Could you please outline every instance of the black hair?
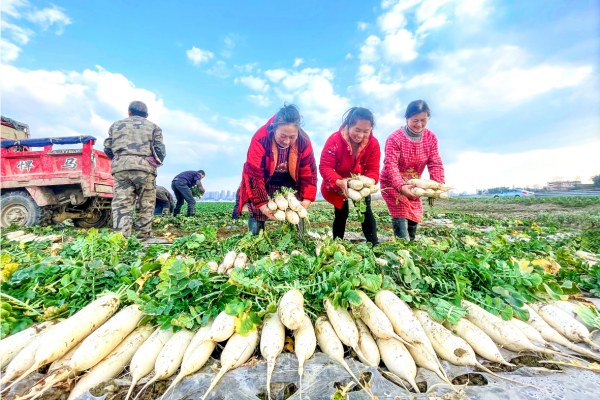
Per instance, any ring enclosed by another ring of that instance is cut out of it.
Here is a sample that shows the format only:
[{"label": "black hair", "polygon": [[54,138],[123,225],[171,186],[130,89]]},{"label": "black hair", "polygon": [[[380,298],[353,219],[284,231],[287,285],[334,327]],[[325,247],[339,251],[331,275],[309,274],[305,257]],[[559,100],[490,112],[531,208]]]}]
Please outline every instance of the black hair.
[{"label": "black hair", "polygon": [[432,116],[431,115],[431,112],[429,107],[427,103],[423,100],[415,100],[408,104],[405,114],[405,118],[409,118],[417,114],[424,112],[426,112],[428,117]]},{"label": "black hair", "polygon": [[276,130],[279,125],[286,125],[291,124],[296,125],[299,129],[302,123],[302,118],[297,107],[292,104],[289,105],[285,104],[277,113],[272,121],[267,128],[270,135],[274,135]]},{"label": "black hair", "polygon": [[372,129],[375,125],[375,122],[373,114],[370,110],[362,107],[353,107],[346,111],[343,117],[342,127],[347,127],[349,128],[355,125],[360,120],[366,120],[370,122]]},{"label": "black hair", "polygon": [[205,171],[203,170],[198,170],[198,173],[202,175],[206,176]]},{"label": "black hair", "polygon": [[146,104],[140,101],[133,101],[129,104],[128,111],[131,115],[139,116],[142,117],[147,118],[148,114],[148,112]]}]

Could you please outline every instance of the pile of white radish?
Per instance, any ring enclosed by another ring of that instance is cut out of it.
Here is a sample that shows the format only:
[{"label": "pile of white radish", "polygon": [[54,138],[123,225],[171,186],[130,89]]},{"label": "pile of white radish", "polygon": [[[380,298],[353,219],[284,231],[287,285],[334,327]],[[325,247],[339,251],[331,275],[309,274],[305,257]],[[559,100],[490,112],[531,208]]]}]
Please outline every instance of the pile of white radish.
[{"label": "pile of white radish", "polygon": [[365,198],[379,191],[379,187],[375,184],[375,180],[366,176],[362,175],[352,175],[351,179],[349,179],[347,183],[348,189],[348,197],[352,200],[356,202],[360,201]]},{"label": "pile of white radish", "polygon": [[452,188],[446,184],[442,184],[432,180],[426,179],[411,179],[407,181],[407,184],[415,186],[411,190],[412,194],[418,197],[428,197],[433,198],[448,199],[449,197],[448,191]]},{"label": "pile of white radish", "polygon": [[240,268],[245,269],[248,265],[248,256],[243,252],[236,253],[234,250],[227,252],[222,262],[219,264],[215,261],[209,261],[207,264],[209,267],[211,273],[227,274],[229,275],[234,268]]},{"label": "pile of white radish", "polygon": [[304,219],[308,217],[308,213],[296,196],[293,190],[284,189],[282,193],[278,192],[274,194],[274,198],[269,200],[267,207],[272,211],[274,211],[274,216],[277,221],[286,221],[292,224],[296,225],[300,223],[300,219]]},{"label": "pile of white radish", "polygon": [[[527,322],[514,319],[506,321],[469,301],[462,301],[468,315],[454,324],[435,322],[426,311],[413,309],[390,290],[379,290],[373,298],[358,289],[361,303],[350,311],[327,298],[323,302],[326,315],[318,316],[314,324],[304,307],[304,294],[297,289],[290,289],[280,299],[276,312],[264,315],[262,330],[256,329],[244,335],[235,332],[236,317],[223,312],[195,332],[184,329],[177,331],[138,326],[144,315],[138,305],[131,305],[116,313],[119,303],[118,296],[110,294],[100,298],[69,318],[55,324],[41,324],[0,341],[0,359],[5,367],[1,380],[3,396],[15,384],[33,372],[53,361],[44,378],[31,387],[19,398],[33,400],[61,382],[77,381],[68,398],[72,400],[105,381],[117,377],[128,365],[132,383],[125,399],[129,400],[136,386],[144,377],[148,382],[136,393],[136,398],[155,381],[173,378],[162,399],[186,377],[199,371],[208,361],[219,342],[225,342],[220,359],[220,369],[205,393],[203,399],[215,388],[226,372],[245,364],[255,353],[260,342],[260,353],[267,363],[267,397],[271,398],[271,380],[278,356],[284,351],[286,327],[294,336],[294,351],[298,361],[299,389],[302,394],[302,378],[306,362],[312,357],[317,347],[345,369],[371,399],[378,395],[362,385],[344,356],[345,346],[365,364],[378,368],[381,361],[395,380],[405,381],[412,390],[419,391],[416,380],[418,366],[430,370],[451,385],[439,359],[461,366],[471,366],[497,376],[478,362],[476,355],[490,361],[512,366],[500,353],[499,346],[516,352],[532,351],[565,357],[566,353],[551,347],[550,341],[599,362],[598,346],[591,341],[588,329],[567,312],[552,303],[524,305],[530,316]],[[572,342],[584,342],[587,347],[577,345]]]}]

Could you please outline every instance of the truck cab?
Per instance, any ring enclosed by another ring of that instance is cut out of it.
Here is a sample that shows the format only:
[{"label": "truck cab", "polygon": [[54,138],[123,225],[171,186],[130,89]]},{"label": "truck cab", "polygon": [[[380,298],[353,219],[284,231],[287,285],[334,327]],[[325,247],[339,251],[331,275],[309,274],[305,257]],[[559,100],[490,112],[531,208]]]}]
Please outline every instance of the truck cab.
[{"label": "truck cab", "polygon": [[104,152],[93,148],[96,138],[89,136],[79,136],[52,138],[29,138],[28,129],[26,135],[21,134],[21,138],[10,138],[9,134],[13,136],[20,135],[5,128],[19,131],[17,124],[7,125],[3,116],[2,127],[0,181],[0,225],[4,228],[13,224],[20,226],[45,225],[71,219],[76,226],[86,228],[107,226],[111,219],[111,203],[113,195],[113,178],[111,174],[110,161]]}]

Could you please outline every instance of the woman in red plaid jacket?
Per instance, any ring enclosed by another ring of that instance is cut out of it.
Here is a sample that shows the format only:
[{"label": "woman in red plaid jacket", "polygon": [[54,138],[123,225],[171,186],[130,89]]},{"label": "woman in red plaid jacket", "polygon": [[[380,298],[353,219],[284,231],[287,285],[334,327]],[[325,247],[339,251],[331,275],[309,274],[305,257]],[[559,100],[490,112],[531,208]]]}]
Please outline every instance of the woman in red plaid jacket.
[{"label": "woman in red plaid jacket", "polygon": [[[377,183],[379,179],[380,161],[380,144],[371,131],[375,124],[374,117],[369,109],[358,107],[353,107],[347,111],[344,116],[342,126],[327,139],[321,154],[319,168],[323,181],[321,185],[321,192],[326,201],[334,205],[333,238],[343,238],[349,212],[348,195],[348,181],[352,174],[361,174],[373,179]],[[374,245],[378,243],[376,222],[371,209],[371,196],[367,196],[365,200],[366,209],[361,227],[367,241]]]},{"label": "woman in red plaid jacket", "polygon": [[392,217],[394,236],[414,240],[418,224],[421,220],[423,212],[421,198],[413,195],[410,190],[415,186],[406,183],[409,179],[420,178],[426,166],[431,179],[440,183],[445,183],[443,163],[439,154],[437,138],[433,132],[425,128],[432,112],[424,100],[415,100],[407,106],[405,116],[407,124],[390,135],[386,141],[384,163],[381,173],[381,191]]}]

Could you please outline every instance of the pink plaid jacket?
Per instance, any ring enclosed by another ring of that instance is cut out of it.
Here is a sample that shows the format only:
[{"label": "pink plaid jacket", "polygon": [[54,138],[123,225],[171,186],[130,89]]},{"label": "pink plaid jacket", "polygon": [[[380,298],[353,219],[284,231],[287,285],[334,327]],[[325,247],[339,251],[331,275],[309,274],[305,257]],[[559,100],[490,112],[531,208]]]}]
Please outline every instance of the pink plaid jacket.
[{"label": "pink plaid jacket", "polygon": [[407,180],[414,178],[420,178],[426,166],[431,179],[445,184],[443,163],[439,154],[437,138],[434,133],[427,129],[424,130],[421,142],[414,142],[410,140],[401,127],[388,137],[385,144],[384,165],[380,176],[382,196],[386,202],[392,218],[406,218],[416,222],[421,222],[423,212],[421,199],[410,200],[400,194],[401,186],[405,184]]}]

